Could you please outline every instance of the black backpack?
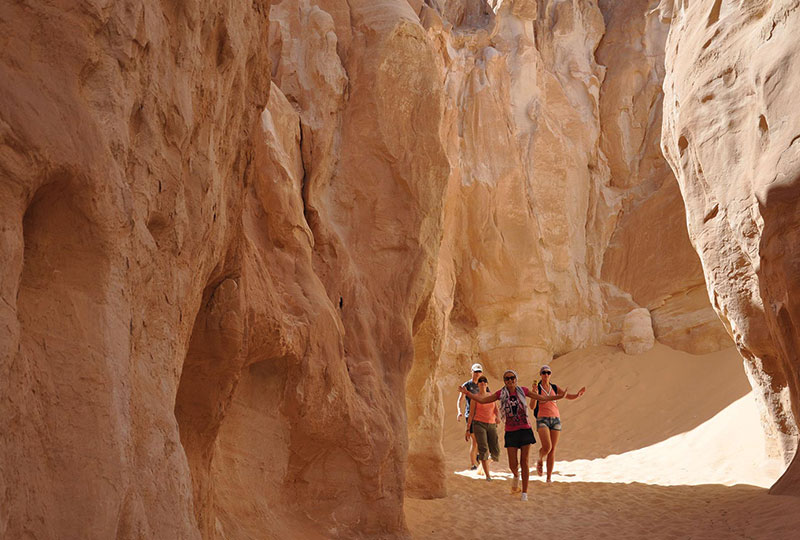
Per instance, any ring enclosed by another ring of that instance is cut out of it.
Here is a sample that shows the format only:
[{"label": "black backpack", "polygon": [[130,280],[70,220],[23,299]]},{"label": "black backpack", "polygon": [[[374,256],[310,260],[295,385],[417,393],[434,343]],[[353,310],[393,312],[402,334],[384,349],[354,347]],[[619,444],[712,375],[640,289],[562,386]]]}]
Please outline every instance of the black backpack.
[{"label": "black backpack", "polygon": [[[539,404],[538,400],[534,409],[534,417],[538,417],[539,405]],[[542,393],[541,381],[537,382],[537,392],[538,394]],[[552,383],[550,383],[550,385],[554,393],[558,394],[558,390],[556,385]]]}]

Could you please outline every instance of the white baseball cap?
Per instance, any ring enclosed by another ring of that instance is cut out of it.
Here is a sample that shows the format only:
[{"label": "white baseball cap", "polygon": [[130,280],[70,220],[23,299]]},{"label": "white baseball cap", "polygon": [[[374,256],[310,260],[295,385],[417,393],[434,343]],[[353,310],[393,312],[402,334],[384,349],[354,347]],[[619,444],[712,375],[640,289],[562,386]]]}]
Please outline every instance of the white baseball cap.
[{"label": "white baseball cap", "polygon": [[472,365],[471,370],[473,372],[483,372],[483,369],[480,363],[476,363]]}]

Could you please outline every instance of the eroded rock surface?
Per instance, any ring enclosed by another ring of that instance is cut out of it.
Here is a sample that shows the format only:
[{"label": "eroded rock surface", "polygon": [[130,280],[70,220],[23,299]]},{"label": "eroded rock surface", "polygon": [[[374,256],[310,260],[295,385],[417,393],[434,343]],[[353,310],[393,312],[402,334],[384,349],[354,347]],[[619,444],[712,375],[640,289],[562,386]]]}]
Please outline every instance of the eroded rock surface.
[{"label": "eroded rock surface", "polygon": [[[78,12],[44,3],[3,4],[0,20],[5,38],[0,68],[2,264],[0,445],[0,536],[11,538],[232,538],[403,534],[402,499],[406,451],[404,381],[413,357],[412,324],[432,285],[448,164],[439,136],[443,105],[441,77],[423,30],[406,2],[333,2],[326,11],[308,2],[291,3],[293,17],[270,23],[267,1],[228,7],[199,3],[120,2],[103,8],[86,3]],[[301,37],[308,47],[299,58],[295,41]]]},{"label": "eroded rock surface", "polygon": [[[749,2],[741,5],[717,0],[713,5],[664,1],[661,5],[662,18],[672,20],[667,50],[667,78],[665,82],[664,152],[676,173],[686,204],[688,228],[694,247],[700,255],[712,303],[744,356],[750,378],[763,400],[766,420],[781,440],[780,448],[788,461],[795,454],[800,383],[798,366],[800,315],[798,297],[798,212],[800,208],[800,119],[796,113],[800,47],[796,34],[800,24],[800,4],[795,0]],[[782,479],[773,487],[776,492],[800,493],[800,462],[796,457]]]},{"label": "eroded rock surface", "polygon": [[[0,429],[8,435],[0,447],[0,536],[225,538],[404,534],[402,497],[444,495],[441,425],[466,367],[477,360],[495,373],[511,365],[528,368],[580,347],[623,344],[627,313],[651,322],[649,339],[694,353],[727,347],[727,334],[714,317],[702,279],[710,275],[707,255],[701,268],[688,240],[678,189],[659,152],[664,46],[668,26],[646,1],[280,0],[229,7],[198,3],[121,2],[72,10],[40,2],[2,5],[0,23],[6,39],[0,62],[0,251]],[[767,329],[791,322],[790,304],[771,318],[759,305],[744,314],[763,317],[763,329],[741,334],[747,317],[725,317],[757,280],[744,272],[745,284],[715,303],[739,342],[773,347],[750,363],[753,381],[772,376],[764,401],[788,418],[788,392],[769,402],[795,375]],[[786,224],[778,219],[766,254],[783,250]],[[760,271],[787,277],[791,269],[776,255]],[[792,280],[775,278],[772,294],[788,296]],[[691,173],[677,165],[685,198]],[[776,170],[794,170],[773,151]],[[688,226],[698,244],[692,206]],[[788,419],[774,433],[791,433]]]},{"label": "eroded rock surface", "polygon": [[425,318],[415,335],[415,360],[408,382],[421,393],[407,396],[409,416],[409,493],[426,497],[444,494],[443,477],[431,475],[431,464],[442,463],[441,422],[430,418],[454,410],[454,385],[464,381],[469,365],[478,360],[493,374],[512,366],[527,372],[557,355],[594,344],[623,344],[623,320],[632,310],[644,310],[652,324],[637,326],[635,348],[652,345],[642,330],[668,345],[697,354],[730,347],[730,340],[710,305],[704,286],[702,269],[688,239],[679,190],[659,148],[664,47],[668,28],[653,11],[654,2],[505,2],[488,15],[454,23],[444,2],[421,7],[420,18],[441,57],[445,83],[445,146],[452,168],[445,197],[443,237],[434,290]]}]

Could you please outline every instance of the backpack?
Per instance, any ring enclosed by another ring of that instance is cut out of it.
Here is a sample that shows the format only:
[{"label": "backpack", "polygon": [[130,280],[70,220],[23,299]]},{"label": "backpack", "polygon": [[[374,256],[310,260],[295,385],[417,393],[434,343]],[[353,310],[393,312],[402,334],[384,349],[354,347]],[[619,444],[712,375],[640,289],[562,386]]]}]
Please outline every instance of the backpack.
[{"label": "backpack", "polygon": [[[539,401],[537,401],[534,410],[534,417],[538,417],[539,405]],[[558,390],[556,385],[552,383],[550,383],[551,388],[553,392],[557,394]],[[537,393],[542,393],[541,381],[540,381],[538,382],[537,383]]]}]

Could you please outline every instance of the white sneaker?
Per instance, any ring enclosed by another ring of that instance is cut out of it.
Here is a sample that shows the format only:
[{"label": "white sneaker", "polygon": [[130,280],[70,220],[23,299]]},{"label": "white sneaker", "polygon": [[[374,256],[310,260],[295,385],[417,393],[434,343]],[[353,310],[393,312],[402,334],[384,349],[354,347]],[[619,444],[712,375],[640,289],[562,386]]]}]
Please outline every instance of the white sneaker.
[{"label": "white sneaker", "polygon": [[521,495],[521,501],[527,501],[528,499],[527,493],[523,492]]}]

